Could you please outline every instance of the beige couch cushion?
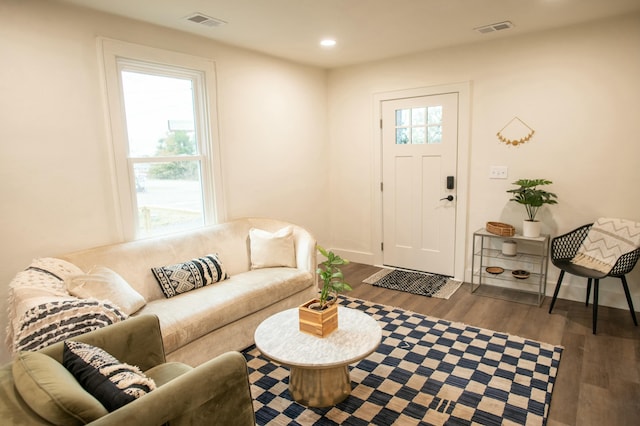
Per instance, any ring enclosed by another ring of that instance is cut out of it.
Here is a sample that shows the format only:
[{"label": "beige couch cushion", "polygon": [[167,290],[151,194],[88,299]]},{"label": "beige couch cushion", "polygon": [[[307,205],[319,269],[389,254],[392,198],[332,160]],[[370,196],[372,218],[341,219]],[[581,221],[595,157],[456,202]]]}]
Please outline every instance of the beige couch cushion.
[{"label": "beige couch cushion", "polygon": [[265,268],[235,275],[228,280],[168,299],[158,300],[146,305],[138,314],[158,314],[161,326],[165,351],[169,353],[215,330],[299,292],[309,288],[313,278],[311,273],[292,268]]}]

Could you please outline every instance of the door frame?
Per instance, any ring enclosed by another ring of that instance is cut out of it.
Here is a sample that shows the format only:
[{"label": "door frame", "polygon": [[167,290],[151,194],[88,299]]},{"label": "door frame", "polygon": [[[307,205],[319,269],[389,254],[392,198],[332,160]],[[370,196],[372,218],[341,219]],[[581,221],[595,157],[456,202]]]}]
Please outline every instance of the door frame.
[{"label": "door frame", "polygon": [[399,99],[453,93],[458,93],[458,141],[456,175],[456,211],[454,269],[454,279],[464,281],[465,273],[467,221],[469,165],[470,108],[471,82],[465,82],[377,93],[373,95],[374,121],[374,139],[377,146],[373,151],[374,180],[373,197],[373,210],[372,232],[374,244],[372,250],[375,265],[383,265],[383,253],[381,245],[383,238],[383,201],[381,188],[382,176],[382,131],[381,127],[382,113],[382,102]]}]

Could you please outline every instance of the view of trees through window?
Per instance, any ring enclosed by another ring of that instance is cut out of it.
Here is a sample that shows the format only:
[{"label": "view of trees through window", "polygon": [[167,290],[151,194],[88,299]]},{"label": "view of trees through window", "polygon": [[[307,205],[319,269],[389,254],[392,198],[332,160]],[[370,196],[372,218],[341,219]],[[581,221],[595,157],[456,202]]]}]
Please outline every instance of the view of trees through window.
[{"label": "view of trees through window", "polygon": [[[183,130],[180,130],[169,133],[165,138],[159,140],[156,155],[159,156],[185,155],[192,155],[196,154],[195,143],[192,132],[188,132]],[[171,162],[167,163],[153,164],[149,169],[149,177],[160,179],[182,179],[195,180],[199,179],[199,171],[197,165],[191,162]]]},{"label": "view of trees through window", "polygon": [[121,74],[128,139],[129,164],[135,180],[135,198],[137,214],[137,236],[142,237],[198,227],[205,223],[203,187],[202,182],[202,150],[198,144],[195,109],[198,86],[192,78],[170,76],[166,70],[162,70],[162,75],[146,71],[142,72],[123,70]]}]

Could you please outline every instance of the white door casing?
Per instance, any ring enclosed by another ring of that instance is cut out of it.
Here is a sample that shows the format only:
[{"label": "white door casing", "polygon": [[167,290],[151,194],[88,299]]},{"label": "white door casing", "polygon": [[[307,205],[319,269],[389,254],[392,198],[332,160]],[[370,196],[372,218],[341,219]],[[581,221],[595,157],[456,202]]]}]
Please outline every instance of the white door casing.
[{"label": "white door casing", "polygon": [[374,264],[382,265],[386,263],[384,253],[388,247],[386,243],[383,252],[384,231],[383,218],[383,195],[386,191],[382,192],[383,172],[383,149],[382,145],[384,126],[381,125],[383,116],[383,104],[387,101],[391,101],[435,95],[450,94],[457,94],[458,99],[457,118],[457,134],[456,169],[452,175],[456,177],[454,191],[446,191],[446,183],[442,183],[438,189],[443,194],[436,202],[450,193],[454,196],[454,230],[450,238],[453,243],[453,252],[450,256],[453,260],[453,272],[447,274],[459,280],[465,280],[467,218],[469,134],[470,118],[470,104],[471,82],[464,82],[445,85],[394,91],[374,94],[373,99],[375,121],[374,122],[374,134],[378,149],[374,150],[373,166],[374,184],[372,188],[373,204],[373,214],[372,233],[374,246],[372,252]]}]

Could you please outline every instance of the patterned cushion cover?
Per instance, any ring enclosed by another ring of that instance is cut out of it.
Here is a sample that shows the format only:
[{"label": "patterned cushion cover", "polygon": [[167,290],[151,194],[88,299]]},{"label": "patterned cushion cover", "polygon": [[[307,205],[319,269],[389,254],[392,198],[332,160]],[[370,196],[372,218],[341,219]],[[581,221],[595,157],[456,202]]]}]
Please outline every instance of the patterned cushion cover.
[{"label": "patterned cushion cover", "polygon": [[185,262],[168,266],[156,267],[151,269],[161,288],[166,298],[168,298],[215,283],[230,278],[216,253]]},{"label": "patterned cushion cover", "polygon": [[27,311],[20,320],[20,327],[15,336],[14,343],[14,352],[23,350],[34,351],[46,347],[54,343],[124,320],[128,317],[114,306],[106,302],[93,299],[75,300],[56,300],[35,306]]},{"label": "patterned cushion cover", "polygon": [[154,390],[156,386],[153,380],[145,376],[139,368],[121,362],[102,349],[88,344],[74,341],[65,341],[63,355],[63,364],[73,375],[87,392],[94,396],[110,412],[115,410]]}]

